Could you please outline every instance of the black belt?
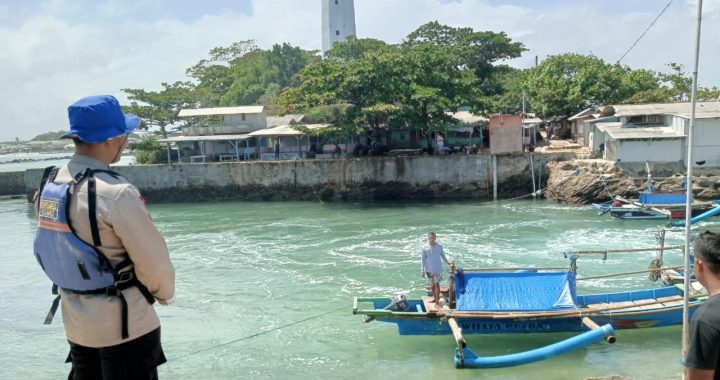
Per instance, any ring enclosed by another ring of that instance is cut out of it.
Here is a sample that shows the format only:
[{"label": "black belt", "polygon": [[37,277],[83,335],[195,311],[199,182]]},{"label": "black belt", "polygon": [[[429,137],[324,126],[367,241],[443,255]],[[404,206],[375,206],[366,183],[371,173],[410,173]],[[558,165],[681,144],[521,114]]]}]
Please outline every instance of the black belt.
[{"label": "black belt", "polygon": [[[132,272],[124,272],[119,275],[121,280],[125,278],[130,278],[112,286],[90,290],[82,291],[64,289],[65,291],[76,294],[87,295],[103,295],[120,297],[121,305],[121,317],[122,321],[121,334],[123,340],[129,338],[128,327],[128,305],[122,291],[134,286],[138,288],[150,305],[154,304],[155,299],[146,287],[136,278]],[[60,296],[57,285],[53,285],[52,292],[57,295],[53,302],[44,322],[46,324],[50,324],[57,310],[59,304]]]}]

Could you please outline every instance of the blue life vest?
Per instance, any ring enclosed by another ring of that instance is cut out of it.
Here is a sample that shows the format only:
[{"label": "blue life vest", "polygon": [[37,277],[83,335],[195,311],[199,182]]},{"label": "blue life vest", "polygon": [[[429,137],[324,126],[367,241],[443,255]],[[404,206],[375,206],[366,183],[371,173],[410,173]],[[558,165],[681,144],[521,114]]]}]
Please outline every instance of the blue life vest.
[{"label": "blue life vest", "polygon": [[[100,172],[119,177],[119,174],[106,170],[95,170],[87,169],[78,175],[69,183],[53,183],[58,168],[50,167],[45,170],[39,192],[38,209],[38,227],[34,245],[35,257],[46,274],[53,282],[53,294],[57,294],[58,287],[66,291],[81,294],[102,294],[119,297],[122,305],[122,339],[128,338],[127,325],[127,303],[121,291],[132,286],[137,286],[150,304],[154,303],[154,298],[147,289],[137,280],[133,269],[128,270],[132,263],[129,257],[114,267],[105,255],[97,247],[101,245],[96,216],[96,195],[94,174]],[[84,180],[88,180],[88,204],[93,246],[79,238],[73,229],[69,217],[69,205],[72,194]],[[44,323],[50,324],[57,309],[60,297],[58,294]]]}]

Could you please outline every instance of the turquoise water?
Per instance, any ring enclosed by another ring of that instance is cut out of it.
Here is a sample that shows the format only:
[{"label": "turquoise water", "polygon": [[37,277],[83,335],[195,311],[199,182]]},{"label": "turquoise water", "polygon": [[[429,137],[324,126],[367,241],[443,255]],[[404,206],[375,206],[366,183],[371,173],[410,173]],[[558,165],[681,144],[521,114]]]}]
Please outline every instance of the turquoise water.
[{"label": "turquoise water", "polygon": [[[616,345],[599,343],[558,358],[517,368],[482,370],[457,370],[452,366],[453,342],[451,336],[400,337],[393,325],[376,322],[365,324],[350,312],[353,296],[388,295],[405,292],[418,297],[425,282],[419,276],[419,250],[429,230],[435,230],[452,259],[465,268],[485,266],[564,265],[563,250],[654,246],[657,222],[621,222],[598,216],[588,207],[563,206],[543,201],[502,202],[333,204],[329,203],[222,203],[149,205],[152,215],[168,243],[177,273],[177,302],[170,306],[157,306],[163,325],[163,343],[169,362],[159,369],[164,379],[354,379],[404,377],[423,379],[577,379],[614,374],[640,379],[674,379],[680,377],[680,327],[618,332]],[[50,284],[34,260],[31,249],[35,226],[29,205],[21,201],[0,201],[0,234],[3,238],[0,272],[0,359],[3,379],[64,379],[70,366],[63,363],[68,351],[60,319],[48,326],[41,324],[51,303]],[[498,355],[529,349],[567,338],[568,333],[501,336],[467,336],[468,344],[480,355]],[[579,274],[586,275],[647,269],[653,253],[610,255],[607,261],[585,258],[579,262]],[[591,280],[579,283],[579,291],[610,290],[651,285],[641,276]],[[668,233],[668,244],[682,244],[683,232]],[[665,255],[666,265],[681,265],[679,253]]]}]

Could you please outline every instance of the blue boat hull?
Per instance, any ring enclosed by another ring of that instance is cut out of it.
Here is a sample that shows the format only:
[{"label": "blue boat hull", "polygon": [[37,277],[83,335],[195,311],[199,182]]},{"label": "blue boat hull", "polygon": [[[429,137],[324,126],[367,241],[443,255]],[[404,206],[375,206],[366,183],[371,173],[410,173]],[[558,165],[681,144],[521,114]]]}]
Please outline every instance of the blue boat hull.
[{"label": "blue boat hull", "polygon": [[[494,334],[580,332],[589,330],[582,322],[581,317],[538,317],[536,313],[532,317],[494,318],[465,318],[458,314],[453,315],[464,334]],[[619,310],[593,314],[591,319],[599,325],[610,324],[616,329],[634,329],[678,325],[682,323],[682,305],[664,306],[660,305],[633,311]],[[399,335],[441,335],[452,334],[451,327],[440,318],[426,314],[421,300],[408,300],[408,310],[401,316],[376,316],[377,321],[397,324]],[[581,310],[589,304],[626,302],[631,301],[648,301],[663,297],[682,296],[680,289],[669,287],[624,292],[578,295],[578,306]],[[688,311],[692,314],[700,303],[693,300]],[[373,303],[376,309],[382,309],[387,304],[379,301]],[[417,312],[418,316],[412,316],[413,312]]]}]

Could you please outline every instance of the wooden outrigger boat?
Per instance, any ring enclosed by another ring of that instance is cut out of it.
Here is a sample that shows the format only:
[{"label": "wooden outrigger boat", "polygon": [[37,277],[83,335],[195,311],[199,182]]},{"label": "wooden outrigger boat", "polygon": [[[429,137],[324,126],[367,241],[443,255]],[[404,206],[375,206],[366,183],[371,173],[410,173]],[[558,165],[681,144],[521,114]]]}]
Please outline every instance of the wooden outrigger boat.
[{"label": "wooden outrigger boat", "polygon": [[[618,195],[611,195],[612,200],[602,203],[593,203],[592,207],[598,210],[599,216],[608,213],[613,217],[622,220],[668,219],[671,221],[685,218],[688,195],[686,191],[654,191],[650,171],[650,166],[646,161],[646,167],[648,174],[647,187],[646,191],[640,192],[638,200],[630,200]],[[720,201],[701,201],[693,200],[690,209],[693,217],[703,215],[702,219],[719,214],[720,210],[708,211],[720,207]],[[601,179],[605,186],[605,181]]]},{"label": "wooden outrigger boat", "polygon": [[[443,289],[444,301],[440,306],[432,303],[432,297],[426,296],[419,299],[407,299],[403,296],[389,297],[355,297],[353,314],[364,315],[365,323],[373,320],[397,324],[399,335],[433,335],[452,334],[456,343],[454,362],[457,368],[488,368],[514,366],[547,359],[586,346],[603,339],[610,343],[615,342],[615,329],[633,329],[677,325],[682,324],[683,308],[683,290],[681,284],[619,292],[576,295],[576,280],[615,276],[609,275],[576,278],[576,261],[580,254],[589,253],[661,251],[681,248],[675,247],[606,251],[577,251],[566,254],[570,261],[570,267],[457,269],[452,265],[449,286]],[[491,357],[479,357],[467,346],[463,334],[549,333],[553,332],[577,332],[581,334],[551,345],[525,352]],[[689,308],[691,314],[706,299],[706,293],[700,284],[692,281]],[[672,271],[677,276],[677,268],[651,268],[646,271],[628,272],[619,274],[653,273],[667,280],[666,271]]]},{"label": "wooden outrigger boat", "polygon": [[[608,213],[614,218],[622,220],[644,220],[655,219],[676,220],[685,218],[685,195],[677,193],[661,193],[641,192],[639,200],[633,201],[617,196],[611,201],[603,203],[595,203],[591,206],[598,210],[598,214],[601,215]],[[713,208],[718,207],[717,201],[712,202],[706,201],[694,201],[692,207],[692,216],[697,216]]]}]

